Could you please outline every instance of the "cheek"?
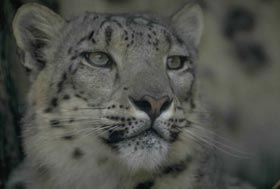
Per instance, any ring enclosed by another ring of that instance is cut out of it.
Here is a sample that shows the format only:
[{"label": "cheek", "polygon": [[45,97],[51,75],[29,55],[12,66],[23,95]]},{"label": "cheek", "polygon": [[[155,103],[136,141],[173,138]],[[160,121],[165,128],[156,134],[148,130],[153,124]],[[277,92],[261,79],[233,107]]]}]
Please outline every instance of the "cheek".
[{"label": "cheek", "polygon": [[112,91],[113,91],[113,86],[116,73],[114,71],[104,68],[106,69],[98,69],[100,68],[95,69],[85,66],[82,65],[77,71],[74,76],[73,79],[74,86],[77,90],[81,90],[83,91],[92,97],[97,97],[104,96],[102,97],[110,96]]},{"label": "cheek", "polygon": [[191,89],[193,81],[194,83],[194,78],[191,73],[186,73],[188,74],[180,75],[170,74],[171,83],[172,87],[178,98],[182,98],[182,99],[188,96],[188,93]]}]

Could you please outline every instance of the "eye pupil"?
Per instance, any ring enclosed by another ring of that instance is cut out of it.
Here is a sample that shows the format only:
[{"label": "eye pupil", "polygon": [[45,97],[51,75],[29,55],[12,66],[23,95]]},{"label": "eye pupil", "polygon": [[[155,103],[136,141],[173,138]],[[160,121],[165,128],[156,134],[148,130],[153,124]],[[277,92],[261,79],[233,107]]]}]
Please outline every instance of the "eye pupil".
[{"label": "eye pupil", "polygon": [[105,58],[106,60],[106,57],[100,54],[98,54],[96,55],[96,59],[97,59],[101,60]]}]

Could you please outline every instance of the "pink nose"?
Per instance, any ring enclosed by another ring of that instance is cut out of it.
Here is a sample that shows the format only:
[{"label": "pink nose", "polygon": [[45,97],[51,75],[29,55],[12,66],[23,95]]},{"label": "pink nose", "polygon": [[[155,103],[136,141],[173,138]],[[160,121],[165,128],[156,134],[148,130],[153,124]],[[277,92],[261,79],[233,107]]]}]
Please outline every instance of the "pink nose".
[{"label": "pink nose", "polygon": [[148,114],[151,119],[155,119],[156,118],[164,111],[168,109],[172,102],[172,100],[167,96],[162,97],[158,99],[148,95],[144,95],[140,100],[136,100],[132,99],[135,105],[139,110],[143,111]]}]

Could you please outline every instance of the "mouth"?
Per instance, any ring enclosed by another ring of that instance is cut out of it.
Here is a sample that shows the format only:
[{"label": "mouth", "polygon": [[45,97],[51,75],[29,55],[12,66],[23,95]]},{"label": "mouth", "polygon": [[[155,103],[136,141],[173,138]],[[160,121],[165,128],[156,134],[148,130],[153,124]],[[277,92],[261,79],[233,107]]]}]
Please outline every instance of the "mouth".
[{"label": "mouth", "polygon": [[106,138],[102,138],[107,142],[105,143],[111,144],[115,144],[117,143],[126,141],[135,139],[136,138],[147,135],[153,135],[158,137],[164,140],[166,140],[163,136],[152,127],[149,127],[151,128],[142,131],[133,135],[129,136],[124,136],[124,132],[123,130],[113,131],[110,135],[109,133],[109,137],[105,139]]},{"label": "mouth", "polygon": [[150,136],[158,138],[167,142],[174,142],[177,138],[179,134],[179,132],[170,132],[170,137],[164,136],[162,132],[156,130],[155,128],[151,127],[147,129],[140,132],[130,136],[124,136],[125,131],[124,130],[120,130],[114,131],[111,133],[110,133],[108,138],[103,138],[103,140],[105,140],[107,144],[117,144],[117,143],[131,140],[145,136],[150,135]]}]

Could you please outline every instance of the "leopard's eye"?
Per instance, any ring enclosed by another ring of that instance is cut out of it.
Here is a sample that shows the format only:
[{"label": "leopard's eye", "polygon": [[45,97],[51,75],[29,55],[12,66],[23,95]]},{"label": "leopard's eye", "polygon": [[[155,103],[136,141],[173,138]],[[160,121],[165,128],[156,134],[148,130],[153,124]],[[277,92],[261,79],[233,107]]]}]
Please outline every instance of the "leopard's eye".
[{"label": "leopard's eye", "polygon": [[84,53],[84,55],[83,55],[86,62],[91,65],[99,67],[110,67],[112,63],[111,59],[109,55],[103,52],[86,52],[88,53]]},{"label": "leopard's eye", "polygon": [[167,58],[167,69],[170,70],[178,70],[183,68],[185,64],[189,61],[189,58],[186,56],[171,56]]}]

